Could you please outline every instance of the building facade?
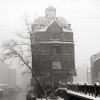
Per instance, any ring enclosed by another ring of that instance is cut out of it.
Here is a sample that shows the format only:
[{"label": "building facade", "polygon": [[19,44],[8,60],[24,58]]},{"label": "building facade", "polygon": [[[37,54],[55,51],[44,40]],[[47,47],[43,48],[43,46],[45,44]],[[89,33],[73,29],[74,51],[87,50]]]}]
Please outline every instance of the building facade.
[{"label": "building facade", "polygon": [[100,84],[100,53],[98,53],[96,54],[90,57],[92,58],[90,59],[91,61],[91,81],[94,85],[95,82],[99,82]]},{"label": "building facade", "polygon": [[49,74],[49,79],[57,81],[65,81],[65,79],[68,83],[68,81],[72,82],[73,80],[73,75],[75,75],[75,65],[74,52],[74,48],[73,33],[71,28],[71,24],[68,22],[62,17],[57,17],[56,14],[56,9],[52,7],[48,7],[45,11],[45,15],[44,17],[40,17],[36,19],[32,26],[32,30],[34,39],[33,44],[33,51],[35,56],[36,64],[37,65],[35,69],[38,76],[40,77],[46,74]]}]

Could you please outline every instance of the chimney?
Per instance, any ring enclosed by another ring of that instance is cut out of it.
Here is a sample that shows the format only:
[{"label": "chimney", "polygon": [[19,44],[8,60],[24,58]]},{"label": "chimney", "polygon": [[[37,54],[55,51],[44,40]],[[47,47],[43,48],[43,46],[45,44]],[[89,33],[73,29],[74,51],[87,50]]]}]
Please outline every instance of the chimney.
[{"label": "chimney", "polygon": [[53,7],[50,7],[46,8],[45,12],[45,16],[48,17],[56,17],[56,9]]}]

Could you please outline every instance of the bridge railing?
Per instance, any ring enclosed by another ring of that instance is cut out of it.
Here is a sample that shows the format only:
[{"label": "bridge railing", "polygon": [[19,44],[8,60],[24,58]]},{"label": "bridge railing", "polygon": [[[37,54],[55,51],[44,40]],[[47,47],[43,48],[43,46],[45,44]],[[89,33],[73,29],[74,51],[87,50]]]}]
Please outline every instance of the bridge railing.
[{"label": "bridge railing", "polygon": [[82,93],[86,95],[89,95],[97,97],[97,96],[100,97],[100,85],[95,85],[97,84],[91,85],[89,85],[85,83],[86,84],[68,84],[66,85],[67,89],[75,92]]}]

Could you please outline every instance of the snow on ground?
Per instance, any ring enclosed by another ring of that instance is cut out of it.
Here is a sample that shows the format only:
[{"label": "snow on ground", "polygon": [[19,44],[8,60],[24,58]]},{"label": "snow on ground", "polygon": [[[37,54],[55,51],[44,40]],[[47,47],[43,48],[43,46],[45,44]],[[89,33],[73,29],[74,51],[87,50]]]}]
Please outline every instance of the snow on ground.
[{"label": "snow on ground", "polygon": [[100,100],[100,97],[95,97],[87,95],[80,93],[79,93],[72,91],[67,91],[67,93],[69,93],[83,97],[88,98],[94,100]]},{"label": "snow on ground", "polygon": [[[51,98],[47,98],[47,100],[65,100],[62,98],[58,97],[57,99]],[[46,100],[46,98],[41,98],[43,99],[42,100]],[[37,99],[37,100],[41,100],[41,99]]]},{"label": "snow on ground", "polygon": [[100,98],[98,97],[93,100],[100,100]]},{"label": "snow on ground", "polygon": [[76,95],[87,98],[94,100],[100,100],[100,97],[96,97],[87,95],[80,93],[75,92],[70,90],[68,90],[65,88],[60,88],[58,89],[66,90],[66,92],[71,94]]}]

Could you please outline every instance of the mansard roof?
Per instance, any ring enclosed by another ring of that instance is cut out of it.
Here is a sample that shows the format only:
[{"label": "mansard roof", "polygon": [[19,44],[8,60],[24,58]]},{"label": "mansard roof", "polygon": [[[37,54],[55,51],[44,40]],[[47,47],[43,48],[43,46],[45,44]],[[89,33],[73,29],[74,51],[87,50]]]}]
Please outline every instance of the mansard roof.
[{"label": "mansard roof", "polygon": [[48,28],[46,27],[49,27],[50,23],[54,22],[55,21],[59,26],[60,27],[61,27],[63,31],[71,31],[71,28],[69,23],[62,17],[55,17],[51,18],[45,17],[41,17],[37,18],[32,26],[32,29],[35,29],[35,31],[44,31]]},{"label": "mansard roof", "polygon": [[90,58],[92,63],[98,61],[96,60],[100,60],[100,52],[98,52],[98,53],[91,56],[91,58]]},{"label": "mansard roof", "polygon": [[64,32],[69,31],[71,31],[72,32],[70,23],[67,21],[62,17],[57,17],[56,14],[56,9],[53,7],[48,7],[45,11],[45,16],[43,17],[38,17],[34,22],[32,26],[32,31],[46,31],[47,27],[49,27],[49,26],[52,22],[56,22],[59,26],[60,27],[61,27]]}]

